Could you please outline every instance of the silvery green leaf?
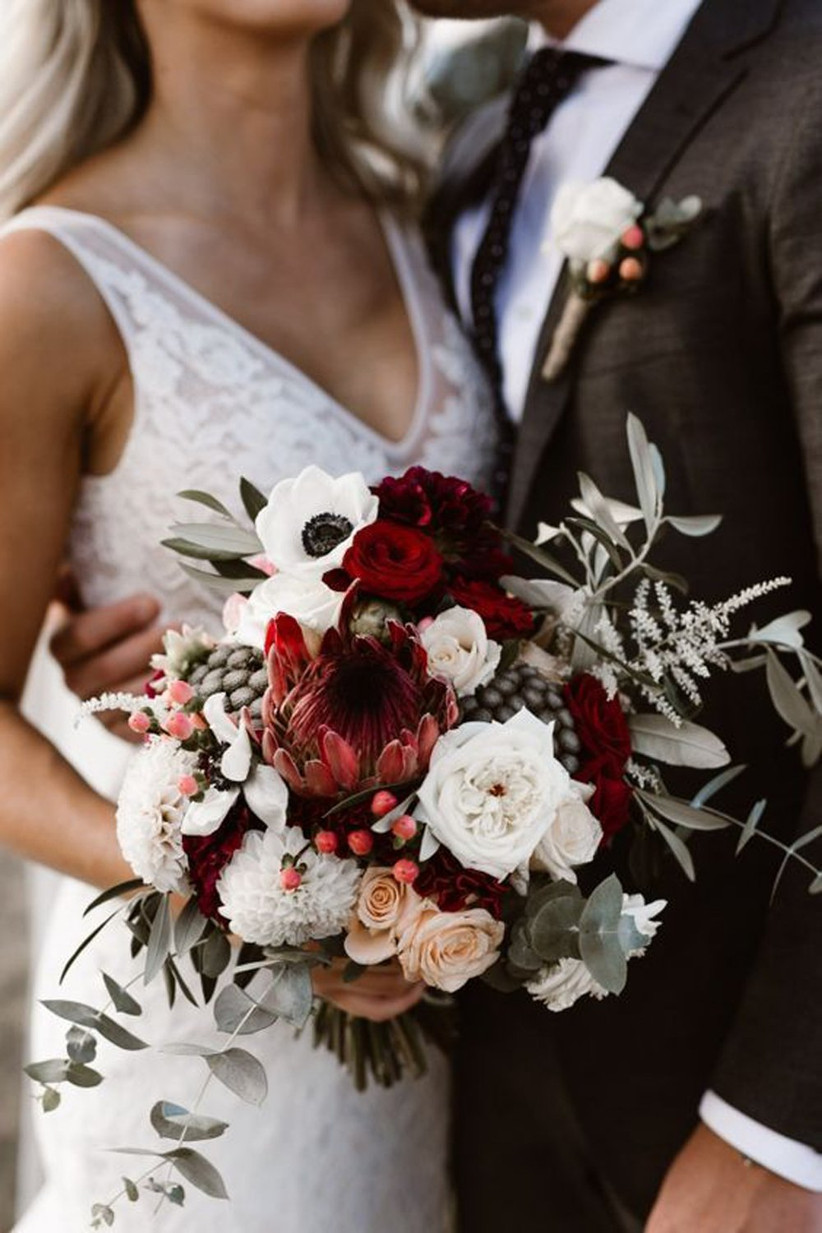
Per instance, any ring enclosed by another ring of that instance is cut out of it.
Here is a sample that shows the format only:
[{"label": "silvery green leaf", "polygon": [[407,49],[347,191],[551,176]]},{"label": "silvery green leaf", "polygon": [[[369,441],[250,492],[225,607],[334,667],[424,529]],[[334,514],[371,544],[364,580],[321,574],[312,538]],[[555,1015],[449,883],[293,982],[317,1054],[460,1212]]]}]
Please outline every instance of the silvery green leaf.
[{"label": "silvery green leaf", "polygon": [[278,1017],[276,1013],[267,1010],[241,988],[234,984],[225,986],[216,999],[213,1007],[216,1024],[219,1030],[226,1033],[252,1034],[271,1026]]},{"label": "silvery green leaf", "polygon": [[737,856],[742,851],[754,834],[757,826],[765,810],[767,802],[764,798],[755,803],[749,814],[741,833],[737,844],[736,851]]},{"label": "silvery green leaf", "polygon": [[313,1004],[313,991],[310,971],[307,964],[295,964],[291,963],[271,971],[271,985],[259,999],[260,1004],[264,1009],[272,1011],[292,1026],[298,1028],[304,1027],[310,1015]]},{"label": "silvery green leaf", "polygon": [[45,1113],[51,1112],[57,1109],[61,1102],[61,1096],[59,1091],[54,1088],[47,1087],[43,1093],[41,1101],[42,1107]]},{"label": "silvery green leaf", "polygon": [[171,1184],[166,1187],[165,1191],[168,1201],[175,1205],[182,1207],[184,1205],[185,1193],[184,1188],[179,1184]]},{"label": "silvery green leaf", "polygon": [[215,1139],[221,1136],[228,1127],[228,1123],[218,1119],[198,1114],[193,1114],[184,1108],[168,1102],[160,1101],[153,1106],[150,1113],[151,1125],[160,1137],[179,1140],[184,1133],[187,1141],[199,1141]]},{"label": "silvery green leaf", "polygon": [[649,809],[662,818],[677,825],[693,830],[707,831],[723,829],[730,824],[729,820],[709,811],[696,808],[682,800],[661,794],[650,793],[643,790],[635,789],[635,793]]},{"label": "silvery green leaf", "polygon": [[162,895],[151,926],[146,956],[144,976],[144,982],[147,986],[161,969],[170,952],[172,937],[170,899],[169,895]]},{"label": "silvery green leaf", "polygon": [[822,717],[816,716],[814,730],[805,734],[802,741],[801,756],[803,766],[807,769],[813,768],[822,756]]},{"label": "silvery green leaf", "polygon": [[84,1029],[77,1026],[72,1026],[67,1033],[66,1039],[68,1056],[71,1061],[83,1064],[93,1061],[96,1055],[97,1043],[95,1036]]},{"label": "silvery green leaf", "polygon": [[206,1046],[191,1042],[170,1042],[162,1046],[162,1052],[175,1055],[184,1056],[196,1056],[207,1058],[219,1051],[212,1046]]},{"label": "silvery green leaf", "polygon": [[233,1047],[218,1053],[212,1053],[205,1058],[206,1063],[216,1078],[243,1100],[252,1104],[259,1105],[264,1101],[268,1091],[266,1074],[262,1064],[251,1054],[244,1050]]},{"label": "silvery green leaf", "polygon": [[644,426],[635,415],[629,413],[627,421],[627,431],[629,450],[639,503],[647,528],[651,526],[655,518],[659,499],[659,493],[653,460]]},{"label": "silvery green leaf", "polygon": [[681,838],[657,817],[654,821],[654,826],[676,859],[683,871],[690,881],[695,881],[696,874],[692,856],[686,845]]},{"label": "silvery green leaf", "polygon": [[100,1220],[107,1226],[111,1226],[114,1224],[115,1214],[112,1208],[106,1204],[95,1203],[92,1207],[92,1218],[97,1223],[92,1227],[99,1227]]},{"label": "silvery green leaf", "polygon": [[108,889],[97,896],[86,908],[83,913],[83,917],[87,916],[97,908],[115,898],[122,897],[140,888],[146,889],[145,883],[138,878],[128,880]]},{"label": "silvery green leaf", "polygon": [[626,958],[638,951],[647,948],[650,938],[638,929],[634,917],[629,914],[622,914],[617,925],[617,937],[622,951]]},{"label": "silvery green leaf", "polygon": [[669,514],[664,520],[676,530],[685,536],[697,538],[711,534],[718,528],[722,521],[722,515],[673,516]]},{"label": "silvery green leaf", "polygon": [[139,1198],[139,1192],[138,1188],[131,1178],[123,1177],[123,1184],[126,1195],[130,1202],[136,1202]]},{"label": "silvery green leaf", "polygon": [[543,965],[543,960],[530,943],[528,931],[521,922],[512,932],[511,939],[507,955],[508,960],[519,969],[528,972],[537,972]]},{"label": "silvery green leaf", "polygon": [[630,551],[630,544],[612,513],[607,500],[592,479],[584,473],[580,472],[578,477],[582,502],[586,513],[599,528],[605,531],[612,541],[625,549]]},{"label": "silvery green leaf", "polygon": [[665,716],[650,713],[630,716],[629,721],[632,749],[637,753],[666,764],[704,769],[712,769],[726,765],[729,760],[728,752],[721,740],[706,728],[684,720],[678,728]]},{"label": "silvery green leaf", "polygon": [[[809,893],[814,894],[822,893],[822,872],[814,878],[809,887]],[[45,1106],[45,1096],[44,1098],[44,1108]]]},{"label": "silvery green leaf", "polygon": [[213,929],[204,945],[193,952],[197,957],[196,966],[208,977],[215,979],[220,976],[229,964],[231,957],[231,947],[225,935],[218,929]]},{"label": "silvery green leaf", "polygon": [[205,547],[197,542],[177,536],[172,536],[161,541],[161,545],[181,556],[214,563],[222,561],[234,561],[239,559],[238,554],[230,550],[223,550]]},{"label": "silvery green leaf", "polygon": [[182,1147],[163,1154],[165,1159],[169,1160],[183,1177],[194,1186],[212,1198],[227,1199],[228,1194],[220,1174],[216,1168],[201,1154],[193,1149]]},{"label": "silvery green leaf", "polygon": [[809,624],[812,619],[811,613],[805,610],[798,610],[779,617],[758,630],[754,625],[748,635],[748,641],[756,643],[770,643],[787,646],[797,649],[803,646],[804,642],[800,630]]},{"label": "silvery green leaf", "polygon": [[195,581],[207,586],[219,594],[228,596],[237,593],[246,594],[251,592],[259,583],[259,578],[251,576],[238,578],[227,578],[192,566],[182,561],[180,565],[184,572]]},{"label": "silvery green leaf", "polygon": [[742,773],[746,768],[745,764],[734,767],[730,767],[711,779],[708,783],[704,784],[694,796],[690,802],[693,807],[698,809],[705,805],[710,799]]},{"label": "silvery green leaf", "polygon": [[226,506],[215,497],[208,493],[198,490],[184,490],[177,494],[179,498],[200,504],[212,510],[233,523],[235,522],[233,516]]},{"label": "silvery green leaf", "polygon": [[429,825],[425,825],[423,829],[420,851],[420,861],[424,862],[430,859],[440,848],[440,842]]},{"label": "silvery green leaf", "polygon": [[808,689],[812,704],[816,712],[822,715],[822,675],[813,658],[805,649],[798,649],[798,655]]},{"label": "silvery green leaf", "polygon": [[199,941],[205,929],[207,923],[206,919],[199,910],[196,899],[193,895],[187,902],[178,916],[174,925],[174,944],[177,955],[184,955]]},{"label": "silvery green leaf", "polygon": [[267,505],[268,501],[264,494],[250,481],[244,477],[240,478],[240,493],[243,504],[248,515],[252,522],[255,522],[258,515]]},{"label": "silvery green leaf", "polygon": [[497,528],[504,539],[508,542],[523,555],[534,561],[547,571],[574,587],[579,585],[576,579],[551,555],[530,541],[502,528]]},{"label": "silvery green leaf", "polygon": [[547,609],[561,618],[577,600],[579,589],[557,581],[548,579],[525,579],[517,576],[507,575],[500,578],[500,584],[512,595],[520,599],[532,609]]},{"label": "silvery green leaf", "polygon": [[658,492],[661,501],[664,496],[666,488],[666,476],[664,462],[661,452],[654,443],[649,443],[649,450]]},{"label": "silvery green leaf", "polygon": [[571,659],[571,665],[576,673],[584,672],[596,664],[600,655],[596,648],[596,629],[604,611],[603,604],[587,604],[580,619],[572,631],[580,636],[575,637]]},{"label": "silvery green leaf", "polygon": [[122,1027],[113,1020],[85,1004],[64,1000],[43,1000],[42,1005],[52,1013],[71,1022],[98,1032],[112,1043],[123,1049],[135,1051],[147,1048],[147,1044]]},{"label": "silvery green leaf", "polygon": [[115,1009],[120,1013],[136,1016],[142,1015],[142,1009],[139,1003],[132,995],[109,976],[103,972],[103,978],[105,985]]},{"label": "silvery green leaf", "polygon": [[794,681],[782,664],[773,650],[768,647],[766,670],[767,681],[774,707],[785,722],[792,728],[804,734],[814,732],[814,713]]},{"label": "silvery green leaf", "polygon": [[97,1016],[96,1020],[92,1026],[101,1035],[119,1048],[130,1051],[136,1051],[148,1048],[147,1044],[109,1017],[101,1014]]},{"label": "silvery green leaf", "polygon": [[103,1076],[97,1071],[87,1066],[77,1063],[72,1062],[68,1066],[65,1077],[68,1082],[76,1086],[83,1088],[89,1088],[98,1086],[103,1080]]},{"label": "silvery green leaf", "polygon": [[[579,953],[579,930],[584,904],[581,896],[563,895],[541,905],[533,915],[529,913],[528,934],[533,951],[545,962],[553,962],[566,957],[577,957]],[[518,964],[512,953],[512,960]]]},{"label": "silvery green leaf", "polygon": [[97,936],[114,917],[118,915],[122,909],[118,907],[107,917],[79,944],[66,962],[61,972],[58,983],[61,984],[77,959]]},{"label": "silvery green leaf", "polygon": [[44,1083],[54,1083],[64,1081],[70,1064],[68,1060],[63,1059],[50,1059],[42,1062],[29,1064],[23,1067],[24,1073],[34,1081]]},{"label": "silvery green leaf", "polygon": [[621,885],[613,874],[597,887],[589,899],[580,921],[579,934],[580,955],[594,980],[610,993],[621,994],[627,979],[627,961],[620,942],[619,931],[623,897]]},{"label": "silvery green leaf", "polygon": [[178,523],[171,528],[174,538],[181,539],[206,551],[217,554],[221,557],[244,557],[256,555],[262,551],[262,545],[256,533],[237,526],[227,526],[221,523]]}]

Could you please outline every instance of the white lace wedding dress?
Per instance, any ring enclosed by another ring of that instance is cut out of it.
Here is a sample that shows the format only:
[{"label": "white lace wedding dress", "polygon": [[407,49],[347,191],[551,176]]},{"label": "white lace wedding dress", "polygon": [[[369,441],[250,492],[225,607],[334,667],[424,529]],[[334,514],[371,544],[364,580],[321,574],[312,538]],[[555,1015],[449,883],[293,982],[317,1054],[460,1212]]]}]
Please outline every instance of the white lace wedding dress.
[{"label": "white lace wedding dress", "polygon": [[[368,428],[297,370],[115,228],[96,217],[53,206],[24,211],[4,229],[39,228],[52,234],[72,253],[99,289],[121,333],[134,377],[135,418],[127,446],[113,474],[83,480],[70,538],[70,556],[86,602],[96,606],[145,589],[162,598],[165,617],[219,628],[220,600],[187,578],[173,554],[159,546],[172,520],[193,510],[172,496],[183,487],[208,490],[238,512],[236,481],[242,473],[264,490],[311,462],[333,473],[360,469],[370,481],[418,463],[482,483],[490,474],[495,437],[490,397],[468,346],[445,308],[416,234],[385,218],[386,237],[414,331],[419,363],[419,393],[412,425],[397,444]],[[231,1122],[227,1135],[204,1146],[230,1189],[230,1205],[205,1198],[188,1185],[185,1208],[164,1205],[155,1226],[165,1233],[435,1233],[444,1227],[447,1205],[448,1067],[434,1054],[428,1079],[359,1095],[334,1059],[281,1025],[248,1040],[268,1071],[269,1096],[260,1108],[245,1105],[213,1082],[202,1110]],[[201,1059],[150,1052],[124,1053],[103,1042],[96,1062],[106,1081],[92,1092],[65,1087],[60,1109],[35,1119],[47,1183],[15,1233],[79,1233],[88,1228],[91,1202],[107,1201],[121,1188],[123,1175],[140,1173],[147,1162],[105,1151],[120,1146],[164,1147],[148,1124],[147,1112],[161,1098],[189,1107],[202,1081]],[[66,997],[100,1007],[106,999],[101,971],[125,983],[133,972],[124,926],[114,925],[100,934],[59,988],[61,965],[94,922],[80,917],[94,891],[62,878],[37,924],[43,934],[34,982],[34,998]],[[75,730],[72,707],[58,696],[52,678],[30,690],[28,710],[97,789],[114,796],[130,749],[90,720]],[[216,1040],[210,1013],[181,1002],[169,1016],[161,980],[137,991],[145,1012],[126,1024],[149,1042]],[[66,1026],[35,1003],[29,1058],[62,1057]],[[144,1233],[151,1228],[152,1199],[117,1203],[116,1227],[124,1233]]]}]

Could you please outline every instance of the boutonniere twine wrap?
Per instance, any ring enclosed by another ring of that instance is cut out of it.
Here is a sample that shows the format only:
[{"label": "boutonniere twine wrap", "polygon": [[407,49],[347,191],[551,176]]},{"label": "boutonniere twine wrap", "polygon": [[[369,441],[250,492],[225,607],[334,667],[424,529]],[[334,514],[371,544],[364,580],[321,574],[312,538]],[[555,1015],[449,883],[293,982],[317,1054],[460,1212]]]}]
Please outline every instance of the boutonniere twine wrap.
[{"label": "boutonniere twine wrap", "polygon": [[633,194],[612,178],[603,177],[590,183],[570,182],[560,187],[551,215],[551,231],[543,252],[555,245],[568,261],[571,289],[559,322],[553,334],[542,373],[544,380],[553,381],[563,372],[569,361],[583,325],[594,306],[605,298],[636,292],[647,275],[651,253],[661,252],[679,242],[692,228],[702,215],[703,207],[699,197],[689,196],[678,203],[665,198],[653,214],[645,214],[645,207]]}]

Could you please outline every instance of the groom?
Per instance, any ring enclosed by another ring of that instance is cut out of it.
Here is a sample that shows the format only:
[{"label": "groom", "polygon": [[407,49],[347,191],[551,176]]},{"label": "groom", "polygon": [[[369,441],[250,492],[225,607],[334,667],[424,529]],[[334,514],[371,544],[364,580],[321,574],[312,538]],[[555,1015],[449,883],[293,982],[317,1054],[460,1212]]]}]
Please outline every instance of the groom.
[{"label": "groom", "polygon": [[[432,214],[433,246],[444,278],[497,387],[500,406],[519,425],[510,483],[508,523],[530,538],[539,520],[559,521],[583,469],[610,495],[631,500],[632,484],[624,433],[627,410],[638,414],[669,465],[667,508],[677,513],[724,513],[722,529],[708,540],[669,542],[666,565],[688,577],[695,595],[718,599],[761,578],[790,574],[793,605],[813,610],[820,638],[819,566],[822,527],[822,5],[810,0],[416,0],[431,16],[486,17],[505,11],[532,21],[532,57],[513,93],[471,116],[452,144]],[[504,998],[478,985],[468,990],[457,1076],[456,1161],[463,1233],[605,1233],[645,1227],[649,1233],[807,1233],[822,1229],[822,904],[807,894],[807,878],[791,867],[768,907],[776,868],[763,842],[735,861],[731,844],[715,834],[692,846],[699,876],[692,888],[669,862],[643,873],[618,843],[607,857],[631,887],[666,894],[671,903],[659,938],[620,999],[583,1004],[555,1017],[520,995]],[[544,248],[555,191],[565,180],[591,181],[607,173],[647,204],[698,194],[706,207],[696,228],[675,248],[655,255],[638,293],[599,304],[590,316],[562,374],[548,381],[541,371],[569,290],[558,253]],[[720,728],[736,760],[750,764],[737,809],[767,795],[769,828],[787,840],[822,823],[822,768],[806,778],[759,681],[737,678],[711,698],[711,725]]]}]

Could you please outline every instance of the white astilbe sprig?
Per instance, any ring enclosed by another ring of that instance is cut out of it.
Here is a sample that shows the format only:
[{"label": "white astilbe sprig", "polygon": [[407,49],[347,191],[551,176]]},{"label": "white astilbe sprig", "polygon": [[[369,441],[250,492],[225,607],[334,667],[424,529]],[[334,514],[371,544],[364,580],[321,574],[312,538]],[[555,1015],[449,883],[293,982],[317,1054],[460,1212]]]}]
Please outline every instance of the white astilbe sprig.
[{"label": "white astilbe sprig", "polygon": [[75,722],[75,726],[79,725],[84,719],[98,713],[116,710],[129,714],[135,713],[156,700],[151,700],[145,695],[136,695],[124,692],[107,692],[87,700],[81,704]]}]

